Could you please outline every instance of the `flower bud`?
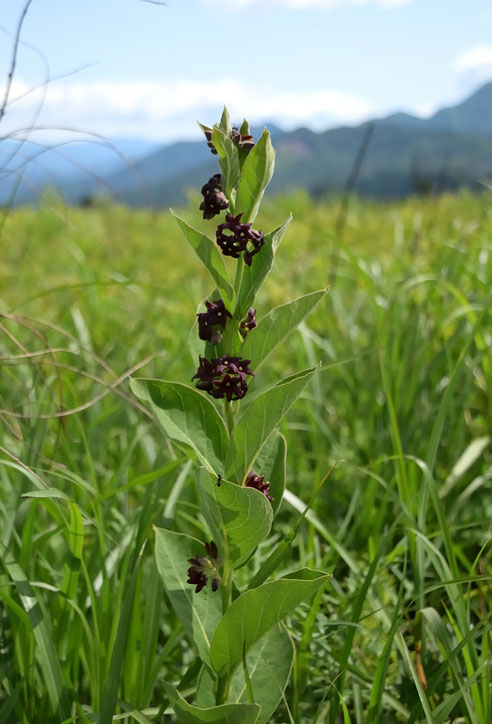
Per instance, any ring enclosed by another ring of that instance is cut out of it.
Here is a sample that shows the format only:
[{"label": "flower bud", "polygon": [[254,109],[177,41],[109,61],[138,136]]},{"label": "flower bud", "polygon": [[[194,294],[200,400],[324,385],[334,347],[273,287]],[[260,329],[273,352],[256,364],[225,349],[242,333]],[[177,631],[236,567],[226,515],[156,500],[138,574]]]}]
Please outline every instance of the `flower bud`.
[{"label": "flower bud", "polygon": [[210,129],[203,129],[207,142],[207,144],[212,153],[212,154],[217,155],[217,151],[212,141],[212,130]]}]

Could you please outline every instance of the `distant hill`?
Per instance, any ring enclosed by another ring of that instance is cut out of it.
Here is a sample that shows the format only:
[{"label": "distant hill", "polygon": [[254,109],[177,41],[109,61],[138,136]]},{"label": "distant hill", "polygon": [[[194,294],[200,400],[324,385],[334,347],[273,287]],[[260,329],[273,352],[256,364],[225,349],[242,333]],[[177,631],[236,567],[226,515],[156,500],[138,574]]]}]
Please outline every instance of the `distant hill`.
[{"label": "distant hill", "polygon": [[78,201],[86,194],[91,194],[96,186],[105,187],[107,175],[116,171],[120,172],[126,167],[130,168],[135,160],[152,153],[158,148],[158,143],[135,139],[118,139],[107,141],[101,139],[73,141],[52,146],[13,138],[0,139],[0,204],[6,204],[15,189],[17,203],[30,202],[38,197],[47,186],[57,187],[69,201]]},{"label": "distant hill", "polygon": [[453,107],[441,109],[428,119],[424,119],[404,113],[397,113],[382,119],[382,123],[408,128],[423,130],[443,130],[457,133],[487,135],[492,138],[492,81],[480,88],[462,103]]},{"label": "distant hill", "polygon": [[[384,198],[398,197],[415,193],[441,192],[466,186],[478,189],[481,179],[492,179],[492,82],[483,86],[459,105],[441,110],[425,120],[405,113],[397,113],[375,121],[375,128],[355,190],[362,195]],[[114,142],[118,152],[125,148],[126,163],[113,151],[109,159],[107,148],[97,150],[94,144],[44,151],[28,166],[16,197],[16,203],[32,202],[46,185],[56,186],[69,203],[82,203],[101,194],[111,194],[116,200],[135,206],[162,207],[184,203],[188,189],[198,190],[217,169],[217,161],[203,142],[180,142],[156,148],[137,141],[132,149],[128,142]],[[316,133],[304,127],[286,133],[268,123],[277,150],[276,171],[268,193],[276,193],[302,188],[314,195],[339,192],[343,188],[366,129],[367,123],[354,127],[342,127]],[[11,188],[15,176],[1,171],[6,141],[0,141],[0,203],[5,203],[6,189]],[[69,168],[60,161],[60,151],[69,156]],[[80,166],[85,164],[90,171],[82,174]],[[262,129],[252,129],[256,139]],[[41,174],[38,167],[42,163],[44,168]]]}]

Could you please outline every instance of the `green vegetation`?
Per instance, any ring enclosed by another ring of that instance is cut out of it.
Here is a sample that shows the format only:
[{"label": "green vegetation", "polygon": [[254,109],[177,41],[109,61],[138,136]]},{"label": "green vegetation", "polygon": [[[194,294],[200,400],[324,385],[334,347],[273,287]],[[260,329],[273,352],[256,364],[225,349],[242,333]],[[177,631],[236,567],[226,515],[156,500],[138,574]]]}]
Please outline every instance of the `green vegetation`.
[{"label": "green vegetation", "polygon": [[[254,227],[271,230],[293,212],[294,220],[282,243],[282,251],[256,305],[258,318],[275,305],[331,284],[333,289],[285,346],[279,345],[250,388],[256,392],[292,372],[322,362],[322,367],[281,426],[288,442],[287,493],[269,538],[259,546],[258,566],[287,535],[327,472],[328,478],[276,568],[275,577],[306,566],[333,572],[333,581],[287,621],[297,651],[293,680],[271,723],[290,722],[464,722],[487,724],[491,719],[490,492],[492,216],[490,198],[465,195],[382,205],[353,201],[341,240],[334,237],[338,205],[315,204],[302,194],[265,201]],[[76,211],[47,198],[42,209],[13,211],[2,221],[0,270],[1,354],[0,399],[0,723],[91,722],[118,697],[121,721],[158,722],[175,693],[163,680],[173,682],[192,702],[197,685],[195,656],[164,592],[155,565],[153,525],[206,539],[190,466],[166,440],[148,411],[129,391],[130,372],[189,383],[196,361],[193,335],[184,349],[184,328],[194,316],[197,302],[212,291],[206,276],[169,213],[134,211],[111,205]],[[247,565],[238,570],[246,583],[256,571]],[[180,210],[180,215],[196,225],[197,214]]]}]

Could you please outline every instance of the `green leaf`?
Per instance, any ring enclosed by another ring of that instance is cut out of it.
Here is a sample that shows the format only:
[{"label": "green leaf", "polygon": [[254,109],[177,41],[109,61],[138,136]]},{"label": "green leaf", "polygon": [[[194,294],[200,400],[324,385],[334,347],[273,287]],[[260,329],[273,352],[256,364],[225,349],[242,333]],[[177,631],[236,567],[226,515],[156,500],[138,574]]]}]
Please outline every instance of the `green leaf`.
[{"label": "green leaf", "polygon": [[227,108],[224,106],[220,121],[218,126],[223,133],[227,135],[231,133],[232,127],[231,129],[230,117]]},{"label": "green leaf", "polygon": [[19,497],[24,498],[49,498],[65,500],[69,500],[69,498],[64,492],[59,490],[55,488],[47,488],[42,490],[30,491],[24,493]]},{"label": "green leaf", "polygon": [[238,151],[231,138],[223,132],[220,128],[216,126],[213,131],[212,139],[218,154],[222,180],[222,187],[227,198],[231,199],[233,190],[236,186],[238,182],[240,173],[240,164]]},{"label": "green leaf", "polygon": [[242,345],[240,354],[242,358],[251,360],[251,365],[255,372],[278,344],[283,343],[297,327],[311,312],[326,294],[328,290],[321,290],[304,296],[278,307],[274,308],[258,322],[258,326],[249,333]]},{"label": "green leaf", "polygon": [[51,628],[48,623],[49,619],[44,609],[42,598],[37,596],[35,591],[20,566],[16,563],[10,550],[6,550],[4,544],[0,541],[0,558],[11,580],[16,587],[23,608],[27,615],[36,645],[34,654],[39,666],[39,670],[50,704],[51,714],[62,720],[67,717],[70,709],[63,673],[58,655],[55,647]]},{"label": "green leaf", "polygon": [[213,592],[209,582],[199,593],[195,593],[195,589],[193,585],[187,583],[189,563],[188,559],[206,555],[204,545],[196,539],[186,535],[163,529],[155,528],[156,544],[156,558],[157,566],[172,605],[186,632],[191,636],[195,643],[202,660],[210,665],[210,640],[221,617],[221,604],[220,593]]},{"label": "green leaf", "polygon": [[226,458],[226,477],[234,482],[241,483],[248,471],[252,469],[254,461],[265,442],[303,390],[318,368],[314,367],[287,378],[275,386],[258,395],[239,419],[233,430]]},{"label": "green leaf", "polygon": [[473,440],[462,453],[452,469],[444,484],[439,491],[439,496],[442,500],[452,490],[458,481],[472,466],[480,457],[491,442],[490,436],[485,436]]},{"label": "green leaf", "polygon": [[212,639],[210,653],[212,666],[219,676],[230,675],[242,660],[243,650],[247,653],[257,641],[301,603],[312,596],[320,587],[325,585],[331,576],[318,570],[302,569],[285,577],[245,592],[234,601],[218,625]]},{"label": "green leaf", "polygon": [[239,130],[240,134],[243,135],[251,135],[249,122],[245,119],[243,119],[243,122]]},{"label": "green leaf", "polygon": [[202,262],[212,277],[228,309],[233,309],[235,301],[235,293],[229,281],[228,274],[223,258],[219,250],[213,241],[181,219],[171,209],[171,211],[183,233],[195,252]]},{"label": "green leaf", "polygon": [[217,479],[212,477],[203,467],[197,471],[196,480],[197,487],[200,497],[201,509],[223,561],[234,568],[239,567],[248,557],[251,552],[269,533],[273,517],[271,505],[265,496],[257,490],[236,485],[225,480],[218,486]]},{"label": "green leaf", "polygon": [[[70,555],[69,562],[65,563],[61,589],[62,594],[65,594],[67,598],[75,600],[83,550],[84,532],[82,516],[79,508],[73,501],[68,501],[68,505],[70,514],[70,519],[68,536]],[[64,610],[69,610],[70,606],[64,597],[60,596],[60,607]]]},{"label": "green leaf", "polygon": [[197,123],[201,129],[204,133],[204,134],[209,131],[212,132],[212,128],[201,123],[202,122],[197,121]]},{"label": "green leaf", "polygon": [[274,432],[267,440],[263,446],[255,461],[255,473],[259,475],[264,475],[266,481],[270,483],[270,494],[273,499],[271,503],[273,515],[274,517],[281,504],[285,488],[286,480],[286,466],[287,444],[285,437],[279,432]]},{"label": "green leaf", "polygon": [[241,223],[253,222],[257,214],[265,190],[272,177],[274,168],[275,152],[271,143],[269,132],[265,129],[262,135],[250,152],[243,165],[236,198],[236,213],[243,213]]},{"label": "green leaf", "polygon": [[254,305],[255,299],[258,291],[271,270],[276,252],[281,241],[290,223],[292,216],[289,216],[283,224],[265,236],[264,243],[259,252],[253,257],[252,266],[244,265],[242,279],[234,315],[237,319],[241,319],[245,317],[250,307]]},{"label": "green leaf", "polygon": [[[257,724],[267,724],[277,707],[289,680],[291,673],[294,655],[294,647],[290,637],[280,626],[273,626],[251,649],[246,658],[247,670],[255,702],[261,705],[261,712],[258,719]],[[199,677],[197,688],[197,702],[202,706],[210,706],[214,705],[213,690],[215,681],[209,670],[203,667]],[[242,666],[238,666],[233,676],[228,703],[245,703],[249,701],[244,674]]]},{"label": "green leaf", "polygon": [[193,451],[201,463],[216,475],[223,471],[223,462],[228,444],[228,435],[223,421],[212,402],[195,389],[180,383],[161,381],[142,381],[131,379],[130,383],[132,390],[137,397],[150,404],[166,434],[188,452]]},{"label": "green leaf", "polygon": [[227,704],[206,708],[202,708],[188,704],[178,691],[169,683],[163,682],[173,708],[177,716],[178,722],[184,724],[256,724],[261,707],[257,704]]},{"label": "green leaf", "polygon": [[[261,712],[256,724],[267,724],[278,706],[290,677],[294,656],[294,647],[290,636],[279,626],[275,626],[257,642],[246,656],[247,669],[255,702],[261,705]],[[244,674],[240,665],[234,674],[228,702],[244,703],[248,701],[248,694]]]},{"label": "green leaf", "polygon": [[111,653],[111,659],[104,692],[101,699],[100,724],[112,724],[117,702],[117,697],[121,674],[126,652],[132,612],[140,567],[143,557],[143,546],[137,554],[138,540],[135,540],[133,554],[136,558],[131,575],[125,589],[118,619],[117,631]]}]

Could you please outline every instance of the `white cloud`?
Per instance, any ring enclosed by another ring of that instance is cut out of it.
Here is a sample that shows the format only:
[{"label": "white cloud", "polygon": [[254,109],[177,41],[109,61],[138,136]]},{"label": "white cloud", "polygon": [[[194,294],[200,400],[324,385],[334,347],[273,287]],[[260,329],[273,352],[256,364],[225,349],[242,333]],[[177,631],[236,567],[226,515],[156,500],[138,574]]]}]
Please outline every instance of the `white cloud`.
[{"label": "white cloud", "polygon": [[459,73],[483,73],[492,74],[492,45],[478,45],[465,51],[458,56],[454,63],[454,69]]},{"label": "white cloud", "polygon": [[232,9],[241,10],[250,8],[256,6],[266,6],[281,7],[292,10],[314,9],[329,10],[339,7],[350,6],[374,5],[385,8],[391,8],[408,4],[413,0],[227,0],[227,4],[222,0],[201,0],[208,5],[220,4],[223,9]]},{"label": "white cloud", "polygon": [[224,104],[228,106],[232,118],[240,122],[246,116],[253,124],[271,120],[288,129],[302,125],[323,129],[331,125],[356,123],[369,117],[375,110],[363,99],[352,94],[327,89],[301,92],[282,92],[269,87],[259,87],[231,77],[212,82],[200,82],[185,80],[175,82],[139,81],[117,82],[108,81],[78,82],[67,80],[55,83],[29,93],[28,85],[17,80],[11,97],[20,99],[10,105],[5,119],[11,131],[28,126],[34,121],[37,108],[42,107],[37,123],[46,126],[69,127],[114,137],[134,136],[164,140],[199,136],[195,119],[211,125],[216,121]]},{"label": "white cloud", "polygon": [[413,113],[419,117],[424,118],[429,118],[436,113],[439,109],[439,105],[434,101],[424,101],[418,104],[413,108]]}]

